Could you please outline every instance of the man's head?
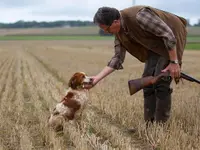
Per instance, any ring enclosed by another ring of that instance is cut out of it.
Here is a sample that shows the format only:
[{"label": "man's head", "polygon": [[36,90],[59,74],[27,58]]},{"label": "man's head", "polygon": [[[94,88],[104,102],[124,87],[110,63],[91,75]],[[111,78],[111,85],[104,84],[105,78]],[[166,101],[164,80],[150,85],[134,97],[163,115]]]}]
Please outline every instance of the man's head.
[{"label": "man's head", "polygon": [[120,15],[119,11],[115,8],[106,7],[102,7],[100,8],[99,8],[94,17],[93,20],[95,24],[98,24],[101,29],[108,33],[115,34],[119,32],[120,30]]}]

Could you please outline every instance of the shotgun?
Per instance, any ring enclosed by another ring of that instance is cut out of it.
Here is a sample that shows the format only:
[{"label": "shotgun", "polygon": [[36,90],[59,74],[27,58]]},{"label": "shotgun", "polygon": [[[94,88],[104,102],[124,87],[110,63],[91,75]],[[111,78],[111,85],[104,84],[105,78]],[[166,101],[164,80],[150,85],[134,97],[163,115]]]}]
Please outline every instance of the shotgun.
[{"label": "shotgun", "polygon": [[[171,80],[171,76],[170,76],[169,72],[166,72],[162,73],[157,76],[149,76],[141,78],[130,80],[129,79],[128,84],[130,95],[133,95],[134,94],[145,87],[156,83],[157,82],[161,79],[167,80]],[[177,81],[175,78],[176,85],[178,83],[180,78],[187,80],[191,82],[195,82],[199,84],[200,84],[200,81],[182,72],[181,71],[180,77]]]}]

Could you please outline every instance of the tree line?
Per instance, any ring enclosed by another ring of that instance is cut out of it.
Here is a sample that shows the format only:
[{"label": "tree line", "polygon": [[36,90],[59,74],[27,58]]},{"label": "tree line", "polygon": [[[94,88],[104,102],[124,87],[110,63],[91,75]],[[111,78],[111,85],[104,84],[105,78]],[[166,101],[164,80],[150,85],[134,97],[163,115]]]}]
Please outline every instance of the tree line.
[{"label": "tree line", "polygon": [[25,21],[19,20],[21,21],[18,21],[14,23],[0,23],[0,28],[45,28],[62,27],[69,27],[67,26],[71,27],[86,26],[94,26],[94,23],[90,21],[78,21],[80,20],[76,21],[56,21],[48,22],[44,21],[40,22],[34,21]]},{"label": "tree line", "polygon": [[[65,26],[73,27],[90,26],[94,26],[95,24],[91,21],[78,21],[80,20],[72,21],[55,21],[49,22],[41,21],[43,22],[31,21],[25,21],[21,20],[19,21],[18,21],[14,23],[0,23],[0,28],[44,28],[61,27],[67,27]],[[194,26],[200,26],[200,18],[198,22],[198,23],[192,26]],[[188,22],[188,26],[191,26],[189,23],[189,19]]]}]

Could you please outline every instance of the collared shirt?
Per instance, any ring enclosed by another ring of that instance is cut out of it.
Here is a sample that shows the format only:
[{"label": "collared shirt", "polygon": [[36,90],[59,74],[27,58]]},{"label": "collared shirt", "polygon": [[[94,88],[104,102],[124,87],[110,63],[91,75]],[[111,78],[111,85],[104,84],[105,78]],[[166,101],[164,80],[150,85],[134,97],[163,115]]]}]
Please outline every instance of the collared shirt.
[{"label": "collared shirt", "polygon": [[[148,8],[144,8],[138,12],[136,16],[136,18],[140,27],[144,30],[149,32],[157,36],[162,38],[164,42],[165,46],[167,50],[171,50],[175,47],[176,43],[176,39],[172,31],[168,25],[160,18],[153,12],[149,9]],[[117,70],[122,69],[123,69],[122,63],[123,63],[125,58],[126,50],[125,48],[121,46],[119,40],[115,39],[115,53],[113,57],[111,59],[108,64],[108,66]],[[121,19],[122,25],[121,23],[122,30],[123,28],[123,22]]]}]

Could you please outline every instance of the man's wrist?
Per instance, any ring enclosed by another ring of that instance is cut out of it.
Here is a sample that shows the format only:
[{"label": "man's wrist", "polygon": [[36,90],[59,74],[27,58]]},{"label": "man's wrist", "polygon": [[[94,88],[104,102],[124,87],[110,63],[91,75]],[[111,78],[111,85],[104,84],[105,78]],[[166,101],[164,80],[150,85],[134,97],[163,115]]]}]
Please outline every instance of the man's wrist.
[{"label": "man's wrist", "polygon": [[179,64],[179,62],[176,58],[176,60],[170,60],[170,63],[175,64]]}]

